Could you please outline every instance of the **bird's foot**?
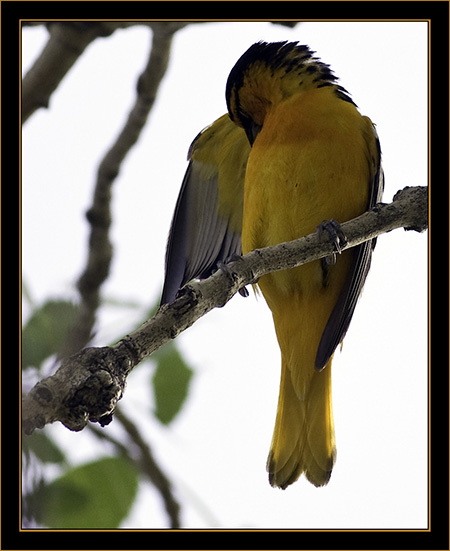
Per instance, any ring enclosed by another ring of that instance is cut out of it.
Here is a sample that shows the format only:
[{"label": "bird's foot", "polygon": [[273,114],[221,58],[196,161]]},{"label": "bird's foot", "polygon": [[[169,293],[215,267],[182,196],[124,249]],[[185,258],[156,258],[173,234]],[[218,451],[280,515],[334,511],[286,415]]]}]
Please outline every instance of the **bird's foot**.
[{"label": "bird's foot", "polygon": [[[227,258],[226,263],[221,261],[217,262],[217,268],[225,272],[232,280],[236,279],[233,271],[229,268],[228,263],[231,262],[238,261],[242,260],[242,256],[234,253],[231,257]],[[238,290],[239,294],[245,298],[249,296],[249,293],[246,287],[243,287]]]},{"label": "bird's foot", "polygon": [[336,254],[341,254],[343,248],[347,243],[347,239],[339,223],[335,219],[331,219],[327,221],[324,221],[317,226],[317,231],[320,238],[325,232],[326,232],[334,245],[335,252],[325,258],[325,260],[328,265],[332,265],[336,263]]}]

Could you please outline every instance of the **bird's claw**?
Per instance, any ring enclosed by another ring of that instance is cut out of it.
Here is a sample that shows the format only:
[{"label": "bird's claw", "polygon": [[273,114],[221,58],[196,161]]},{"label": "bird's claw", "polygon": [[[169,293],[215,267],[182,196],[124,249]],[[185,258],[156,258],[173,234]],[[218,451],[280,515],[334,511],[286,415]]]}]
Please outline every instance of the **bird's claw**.
[{"label": "bird's claw", "polygon": [[[226,263],[219,261],[217,263],[217,268],[223,271],[233,280],[236,278],[232,270],[227,266],[228,262],[237,261],[242,259],[242,255],[234,254],[229,258],[227,259]],[[241,296],[245,298],[249,296],[249,292],[246,287],[242,287],[237,291]]]},{"label": "bird's claw", "polygon": [[322,236],[326,231],[335,248],[335,252],[325,258],[325,260],[328,265],[332,265],[336,263],[336,254],[341,254],[343,248],[348,242],[346,237],[339,223],[333,219],[324,221],[317,226],[317,231],[319,236]]}]

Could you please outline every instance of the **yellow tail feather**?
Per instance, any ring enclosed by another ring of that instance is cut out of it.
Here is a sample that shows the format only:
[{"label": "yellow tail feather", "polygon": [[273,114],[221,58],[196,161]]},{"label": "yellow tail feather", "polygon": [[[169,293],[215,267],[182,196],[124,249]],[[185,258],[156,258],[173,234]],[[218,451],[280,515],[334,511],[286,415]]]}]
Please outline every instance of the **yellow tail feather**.
[{"label": "yellow tail feather", "polygon": [[271,447],[267,463],[267,468],[271,485],[284,489],[297,480],[303,472],[308,480],[316,486],[323,486],[329,482],[336,455],[331,396],[331,360],[321,372],[314,372],[304,396],[300,399],[295,392],[291,378],[291,371],[283,359],[281,381],[277,415]]}]

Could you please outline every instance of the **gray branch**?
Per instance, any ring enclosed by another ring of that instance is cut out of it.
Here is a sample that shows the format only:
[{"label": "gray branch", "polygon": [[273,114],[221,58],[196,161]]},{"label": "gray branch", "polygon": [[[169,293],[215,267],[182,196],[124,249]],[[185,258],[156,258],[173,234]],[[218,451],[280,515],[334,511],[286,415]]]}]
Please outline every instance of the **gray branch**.
[{"label": "gray branch", "polygon": [[[51,422],[59,421],[71,430],[78,431],[83,429],[89,421],[106,425],[111,421],[118,401],[123,395],[127,376],[133,368],[171,339],[175,337],[212,309],[224,306],[240,289],[256,281],[264,274],[280,270],[293,268],[335,253],[334,244],[315,233],[293,241],[253,251],[241,258],[233,261],[207,279],[193,282],[185,286],[173,302],[160,308],[156,315],[134,332],[126,336],[113,346],[100,348],[87,348],[64,360],[55,374],[39,382],[23,399],[22,408],[23,429],[27,435]],[[392,203],[377,205],[371,210],[341,226],[347,240],[344,250],[400,227],[421,232],[428,228],[428,187],[408,187],[396,194]]]},{"label": "gray branch", "polygon": [[136,100],[121,131],[99,165],[92,203],[86,214],[90,227],[89,246],[86,265],[77,283],[81,299],[74,327],[62,351],[62,357],[72,354],[82,348],[89,342],[96,318],[96,314],[100,301],[101,286],[108,277],[113,254],[113,247],[110,239],[112,187],[118,175],[124,159],[138,140],[153,106],[160,85],[168,66],[173,34],[179,27],[155,25],[151,49],[146,67],[138,79]]},{"label": "gray branch", "polygon": [[[115,413],[115,418],[121,423],[127,434],[130,441],[122,442],[113,437],[109,431],[104,431],[100,429],[95,425],[90,425],[91,429],[98,438],[109,441],[123,456],[136,463],[142,473],[147,476],[157,489],[164,501],[166,511],[169,518],[171,528],[176,529],[181,527],[180,516],[180,507],[174,495],[172,483],[159,466],[154,457],[149,445],[143,438],[135,423],[118,407]],[[130,442],[135,445],[130,447]]]},{"label": "gray branch", "polygon": [[135,25],[144,25],[150,27],[155,32],[171,34],[188,24],[184,22],[124,22],[103,21],[102,22],[53,22],[47,23],[49,38],[42,51],[23,79],[21,91],[22,106],[21,113],[22,125],[36,111],[41,108],[48,108],[51,97],[65,76],[74,65],[89,45],[99,38],[107,38],[118,29],[125,28]]},{"label": "gray branch", "polygon": [[40,55],[23,79],[22,86],[22,108],[21,115],[22,125],[38,108],[48,108],[51,96],[67,73],[88,46],[97,38],[101,36],[107,36],[114,31],[113,27],[104,23],[94,23],[81,25],[77,23],[48,23],[49,38]]}]

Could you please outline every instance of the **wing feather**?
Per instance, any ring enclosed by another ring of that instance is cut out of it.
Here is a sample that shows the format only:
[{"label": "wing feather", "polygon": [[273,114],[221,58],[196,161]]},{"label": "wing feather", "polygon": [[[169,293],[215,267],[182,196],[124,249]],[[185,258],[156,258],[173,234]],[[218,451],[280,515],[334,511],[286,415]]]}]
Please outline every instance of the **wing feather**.
[{"label": "wing feather", "polygon": [[211,275],[216,268],[218,262],[225,262],[235,254],[241,254],[241,236],[245,170],[250,148],[245,132],[231,121],[228,115],[224,115],[198,135],[190,147],[189,156],[189,163],[176,205],[168,240],[165,267],[165,278],[161,304],[171,302],[181,287],[194,278],[202,279]]}]

